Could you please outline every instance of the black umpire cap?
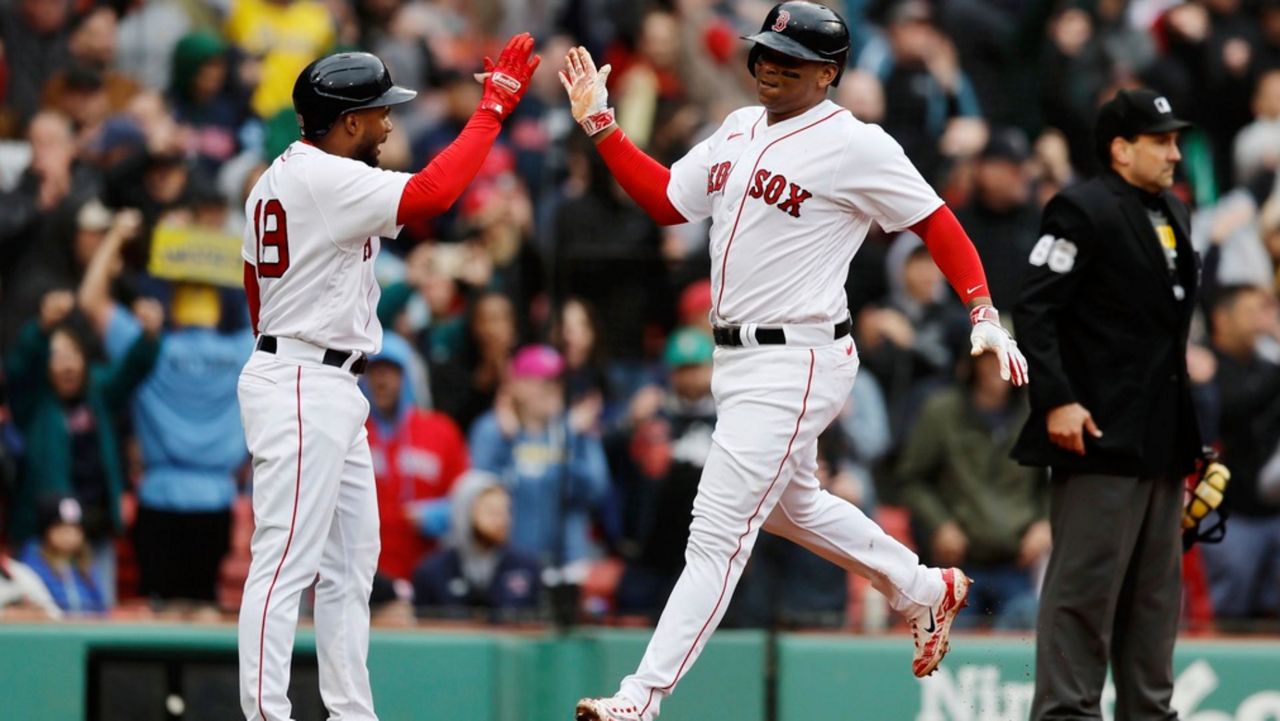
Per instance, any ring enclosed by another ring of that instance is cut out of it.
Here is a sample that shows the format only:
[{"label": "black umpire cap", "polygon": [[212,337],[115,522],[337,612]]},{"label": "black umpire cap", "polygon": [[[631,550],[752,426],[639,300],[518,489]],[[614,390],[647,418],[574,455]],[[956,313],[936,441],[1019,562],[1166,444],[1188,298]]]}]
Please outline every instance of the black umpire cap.
[{"label": "black umpire cap", "polygon": [[335,122],[344,114],[352,111],[400,104],[413,99],[418,93],[395,85],[385,64],[377,56],[364,52],[347,52],[329,55],[312,62],[302,71],[295,82],[292,97],[303,137],[314,140],[324,137]]},{"label": "black umpire cap", "polygon": [[1105,166],[1110,166],[1110,148],[1112,140],[1117,137],[1131,139],[1144,134],[1157,134],[1178,131],[1188,128],[1193,124],[1175,117],[1170,103],[1165,97],[1151,89],[1119,90],[1113,98],[1101,106],[1096,121],[1094,135],[1096,153]]},{"label": "black umpire cap", "polygon": [[748,69],[754,77],[757,57],[762,46],[787,56],[815,62],[831,63],[837,65],[837,75],[832,85],[838,85],[845,67],[850,45],[849,32],[844,20],[833,10],[825,6],[801,0],[795,0],[775,5],[767,15],[758,33],[740,38],[755,43],[747,58]]}]

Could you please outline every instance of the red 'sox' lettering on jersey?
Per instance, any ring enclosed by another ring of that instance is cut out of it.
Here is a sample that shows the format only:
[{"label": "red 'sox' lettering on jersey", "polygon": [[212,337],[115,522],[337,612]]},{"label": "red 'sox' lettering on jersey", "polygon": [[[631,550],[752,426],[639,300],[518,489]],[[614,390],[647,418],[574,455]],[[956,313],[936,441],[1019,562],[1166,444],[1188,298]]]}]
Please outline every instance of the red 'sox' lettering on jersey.
[{"label": "red 'sox' lettering on jersey", "polygon": [[[801,205],[814,194],[795,183],[789,183],[784,175],[771,173],[768,169],[760,168],[754,176],[748,194],[751,198],[760,199],[795,218],[799,218]],[[787,194],[787,198],[782,200],[784,190]]]}]

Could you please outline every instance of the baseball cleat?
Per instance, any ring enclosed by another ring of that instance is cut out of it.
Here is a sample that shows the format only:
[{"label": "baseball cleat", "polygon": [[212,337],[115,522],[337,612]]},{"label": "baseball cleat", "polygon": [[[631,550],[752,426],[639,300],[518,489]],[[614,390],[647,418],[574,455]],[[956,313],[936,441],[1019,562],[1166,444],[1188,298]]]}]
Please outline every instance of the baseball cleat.
[{"label": "baseball cleat", "polygon": [[575,721],[640,721],[640,709],[627,699],[616,696],[610,698],[596,699],[588,698],[580,700],[577,704],[575,712]]},{"label": "baseball cleat", "polygon": [[911,626],[915,648],[912,670],[915,676],[923,678],[933,673],[949,650],[949,632],[956,615],[966,606],[971,580],[958,568],[949,568],[941,571],[945,587],[945,591],[942,600],[930,610],[930,614],[911,620]]}]

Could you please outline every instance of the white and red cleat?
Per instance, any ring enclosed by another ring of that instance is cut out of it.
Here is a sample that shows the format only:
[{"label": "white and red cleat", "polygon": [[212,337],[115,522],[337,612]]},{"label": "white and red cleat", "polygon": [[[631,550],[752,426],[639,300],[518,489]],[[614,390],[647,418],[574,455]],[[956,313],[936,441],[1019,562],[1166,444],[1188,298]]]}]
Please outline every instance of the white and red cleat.
[{"label": "white and red cleat", "polygon": [[577,704],[575,714],[575,721],[640,721],[640,709],[627,699],[617,696],[609,698],[596,699],[588,698],[580,700]]},{"label": "white and red cleat", "polygon": [[945,587],[944,598],[926,614],[911,621],[911,628],[914,638],[915,650],[912,669],[915,676],[923,678],[933,673],[949,650],[949,632],[956,615],[966,606],[971,580],[958,568],[948,568],[941,571]]}]

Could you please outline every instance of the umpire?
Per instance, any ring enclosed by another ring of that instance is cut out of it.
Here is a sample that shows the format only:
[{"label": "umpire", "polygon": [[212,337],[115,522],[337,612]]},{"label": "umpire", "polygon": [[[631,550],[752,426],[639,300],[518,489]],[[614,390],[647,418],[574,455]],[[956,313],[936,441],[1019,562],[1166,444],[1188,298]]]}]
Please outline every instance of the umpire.
[{"label": "umpire", "polygon": [[1185,353],[1198,277],[1198,262],[1190,243],[1188,208],[1169,191],[1179,159],[1178,132],[1190,125],[1175,117],[1168,101],[1150,90],[1124,90],[1100,108],[1095,129],[1095,149],[1105,170],[1101,176],[1062,191],[1045,207],[1040,238],[1031,253],[1015,323],[1030,366],[1032,412],[1012,453],[1015,460],[1051,469],[1050,516],[1053,547],[1042,594],[1037,629],[1036,684],[1032,720],[1101,719],[1100,700],[1109,659],[1116,689],[1115,721],[1177,719],[1170,707],[1173,686],[1172,657],[1180,610],[1182,477],[1191,471],[1201,442],[1189,392]]}]

